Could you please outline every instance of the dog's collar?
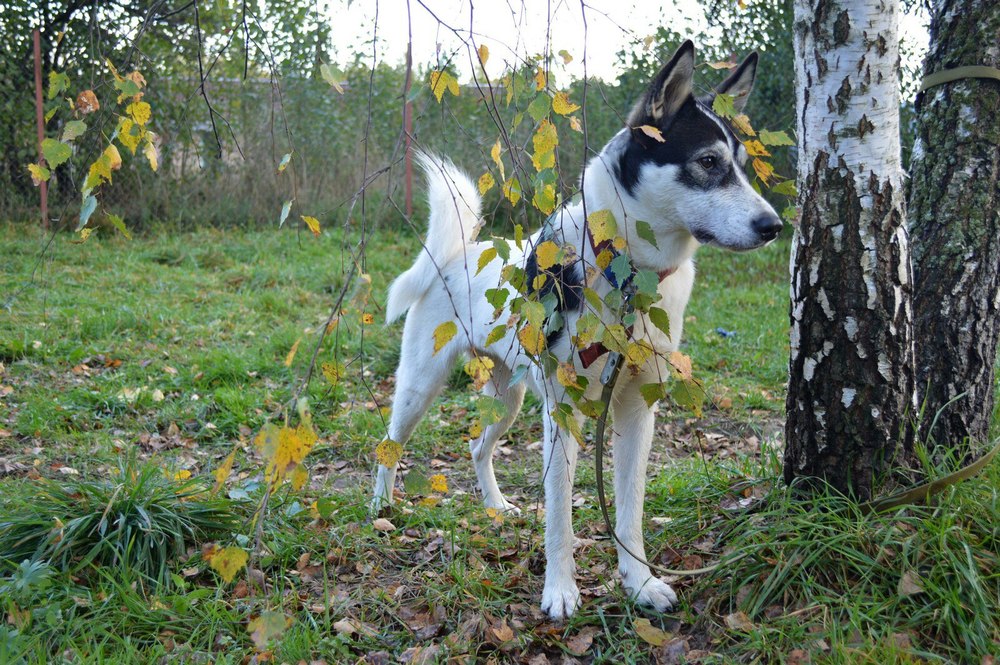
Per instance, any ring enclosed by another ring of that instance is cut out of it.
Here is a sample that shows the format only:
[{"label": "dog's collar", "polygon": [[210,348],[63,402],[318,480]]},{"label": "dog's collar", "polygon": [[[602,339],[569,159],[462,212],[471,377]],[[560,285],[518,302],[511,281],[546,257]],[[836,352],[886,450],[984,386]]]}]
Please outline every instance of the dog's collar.
[{"label": "dog's collar", "polygon": [[[616,276],[611,268],[611,261],[621,254],[614,248],[612,240],[606,239],[596,244],[588,226],[585,231],[595,259],[605,251],[610,253],[610,259],[603,270],[603,275],[614,288],[625,290],[629,288],[637,272],[634,265],[629,259],[630,272],[624,283],[620,285]],[[597,342],[577,351],[582,367],[586,369],[596,360],[610,351],[603,343]],[[678,270],[675,267],[656,272],[661,282]],[[630,340],[635,326],[628,326],[625,332]]]},{"label": "dog's collar", "polygon": [[[619,284],[617,278],[611,268],[611,260],[620,255],[609,238],[604,240],[596,244],[588,226],[585,231],[596,261],[596,258],[606,251],[610,253],[610,259],[603,270],[603,275],[614,288],[618,289],[631,282],[637,273],[635,266],[629,260],[630,268],[630,274],[622,285]],[[675,266],[657,272],[659,281],[661,282],[678,270]]]}]

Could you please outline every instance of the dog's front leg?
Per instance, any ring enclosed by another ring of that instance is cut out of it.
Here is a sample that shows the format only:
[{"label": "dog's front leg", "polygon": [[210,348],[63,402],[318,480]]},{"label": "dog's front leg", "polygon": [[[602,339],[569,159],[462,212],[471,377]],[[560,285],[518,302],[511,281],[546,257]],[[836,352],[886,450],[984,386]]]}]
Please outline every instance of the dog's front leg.
[{"label": "dog's front leg", "polygon": [[552,619],[562,619],[571,616],[578,606],[580,594],[575,579],[575,565],[573,557],[574,534],[572,527],[572,498],[573,482],[578,454],[578,444],[571,434],[560,429],[550,415],[555,403],[546,399],[544,422],[544,443],[543,476],[545,495],[545,543],[546,561],[545,580],[541,607]]},{"label": "dog's front leg", "polygon": [[[616,522],[616,535],[626,547],[642,559],[646,559],[642,529],[646,473],[654,426],[654,409],[647,406],[638,389],[640,381],[633,381],[622,389],[614,402],[613,445]],[[647,564],[639,561],[618,544],[619,570],[624,587],[635,601],[663,612],[676,605],[677,597],[670,586],[652,574]]]}]

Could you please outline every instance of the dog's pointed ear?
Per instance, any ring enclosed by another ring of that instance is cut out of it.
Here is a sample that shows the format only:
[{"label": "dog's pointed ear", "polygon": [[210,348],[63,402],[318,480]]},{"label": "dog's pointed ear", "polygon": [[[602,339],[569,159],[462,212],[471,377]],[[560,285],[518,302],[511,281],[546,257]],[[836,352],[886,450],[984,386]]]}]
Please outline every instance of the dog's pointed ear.
[{"label": "dog's pointed ear", "polygon": [[717,94],[723,94],[732,95],[734,102],[734,107],[737,113],[741,113],[748,99],[754,83],[758,59],[757,52],[752,52],[715,90]]},{"label": "dog's pointed ear", "polygon": [[683,43],[655,77],[646,93],[633,108],[628,119],[628,126],[634,127],[646,124],[658,125],[663,120],[675,114],[693,93],[692,80],[694,68],[694,44],[689,40]]}]

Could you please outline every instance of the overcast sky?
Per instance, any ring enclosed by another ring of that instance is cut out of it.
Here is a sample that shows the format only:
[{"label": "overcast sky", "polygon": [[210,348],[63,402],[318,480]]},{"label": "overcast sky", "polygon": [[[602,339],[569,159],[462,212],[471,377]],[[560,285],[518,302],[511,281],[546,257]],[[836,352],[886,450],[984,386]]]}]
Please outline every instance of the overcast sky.
[{"label": "overcast sky", "polygon": [[[372,35],[377,26],[377,55],[391,65],[403,61],[411,32],[415,64],[424,64],[453,58],[464,80],[471,76],[472,68],[466,48],[471,28],[472,44],[486,44],[490,53],[486,71],[492,78],[502,72],[507,64],[544,51],[547,42],[555,53],[564,49],[574,58],[564,69],[565,75],[579,77],[583,75],[585,53],[587,74],[610,80],[617,78],[616,53],[635,41],[653,33],[658,25],[668,25],[682,34],[696,34],[705,24],[701,3],[690,0],[656,2],[644,0],[456,0],[327,0],[328,11],[332,21],[335,58],[346,62],[356,51],[370,52]],[[902,32],[915,51],[911,58],[922,59],[928,41],[924,16],[904,16],[901,22]]]}]

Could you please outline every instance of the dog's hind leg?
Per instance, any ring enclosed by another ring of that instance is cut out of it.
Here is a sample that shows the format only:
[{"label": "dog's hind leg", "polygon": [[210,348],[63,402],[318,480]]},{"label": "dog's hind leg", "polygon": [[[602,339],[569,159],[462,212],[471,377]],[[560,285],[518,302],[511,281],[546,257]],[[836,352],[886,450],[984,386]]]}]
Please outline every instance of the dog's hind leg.
[{"label": "dog's hind leg", "polygon": [[[620,394],[615,396],[612,442],[613,450],[616,522],[615,531],[621,542],[639,557],[646,560],[642,529],[647,464],[654,430],[654,410],[648,407],[638,389],[639,382],[634,381],[625,386]],[[638,560],[618,544],[619,570],[623,585],[635,601],[663,612],[676,605],[677,597],[670,586],[652,574],[648,565]]]},{"label": "dog's hind leg", "polygon": [[497,362],[490,379],[484,387],[483,393],[488,396],[498,398],[504,405],[507,414],[498,422],[488,425],[480,436],[470,442],[470,451],[486,508],[505,512],[520,513],[520,509],[506,500],[498,486],[493,467],[493,455],[498,441],[509,428],[519,412],[522,405],[526,387],[523,382],[510,386],[511,371],[506,365]]},{"label": "dog's hind leg", "polygon": [[[433,330],[442,321],[438,320],[424,322],[428,313],[418,310],[409,312],[403,334],[400,362],[396,374],[396,388],[394,393],[389,425],[386,438],[405,446],[423,415],[444,386],[457,356],[462,350],[457,338],[436,353],[433,347],[434,341]],[[371,508],[375,513],[392,504],[394,484],[399,463],[387,467],[380,464],[377,471]]]}]

